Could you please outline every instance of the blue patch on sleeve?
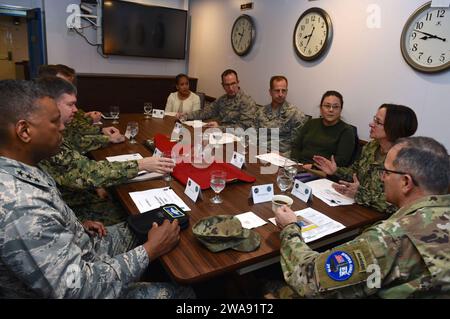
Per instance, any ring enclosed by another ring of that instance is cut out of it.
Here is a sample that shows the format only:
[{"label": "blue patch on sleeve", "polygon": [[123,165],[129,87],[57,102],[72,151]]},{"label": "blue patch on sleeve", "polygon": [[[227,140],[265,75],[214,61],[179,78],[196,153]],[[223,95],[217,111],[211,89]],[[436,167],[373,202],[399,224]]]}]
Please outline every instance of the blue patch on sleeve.
[{"label": "blue patch on sleeve", "polygon": [[328,276],[332,279],[336,281],[345,281],[349,279],[352,275],[355,269],[354,262],[350,255],[343,251],[336,251],[329,255],[325,263],[325,269]]}]

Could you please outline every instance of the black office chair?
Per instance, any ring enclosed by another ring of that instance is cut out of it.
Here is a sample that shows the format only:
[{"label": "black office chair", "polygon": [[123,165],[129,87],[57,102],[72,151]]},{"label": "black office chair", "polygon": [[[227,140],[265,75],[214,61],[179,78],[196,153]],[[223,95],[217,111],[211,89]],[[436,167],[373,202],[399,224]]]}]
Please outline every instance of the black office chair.
[{"label": "black office chair", "polygon": [[200,100],[200,109],[203,109],[205,105],[206,95],[204,92],[197,92],[195,93],[199,96]]},{"label": "black office chair", "polygon": [[350,124],[350,125],[353,129],[355,137],[355,146],[352,155],[349,165],[353,164],[360,156],[362,151],[362,145],[360,142],[357,131],[357,127],[353,125]]}]

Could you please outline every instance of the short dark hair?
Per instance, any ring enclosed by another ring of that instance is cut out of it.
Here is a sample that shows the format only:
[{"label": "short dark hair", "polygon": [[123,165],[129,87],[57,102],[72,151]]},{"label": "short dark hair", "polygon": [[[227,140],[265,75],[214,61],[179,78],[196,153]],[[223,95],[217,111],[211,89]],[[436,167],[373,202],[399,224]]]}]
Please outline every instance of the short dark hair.
[{"label": "short dark hair", "polygon": [[402,147],[399,151],[396,158],[393,163],[396,169],[410,174],[420,187],[432,194],[447,194],[450,181],[450,163],[449,156],[445,147],[441,144],[432,138],[426,137],[411,137],[399,139],[396,144]]},{"label": "short dark hair", "polygon": [[62,64],[56,64],[55,67],[59,70],[57,71],[64,75],[70,77],[75,77],[76,75],[76,70],[66,65]]},{"label": "short dark hair", "polygon": [[327,91],[326,91],[323,95],[320,102],[320,106],[321,106],[325,98],[329,96],[333,96],[337,97],[340,101],[341,105],[341,108],[343,108],[344,102],[342,94],[337,91],[331,90]]},{"label": "short dark hair", "polygon": [[238,80],[238,76],[236,71],[232,69],[228,69],[226,70],[222,73],[221,78],[222,84],[223,82],[224,77],[230,74],[234,74],[236,78],[237,82]]},{"label": "short dark hair", "polygon": [[384,122],[384,129],[386,133],[387,137],[390,142],[395,142],[399,138],[412,136],[416,132],[418,125],[417,117],[415,113],[412,109],[408,107],[403,105],[391,104],[384,104],[379,107],[379,109],[384,108],[386,109],[386,114]]},{"label": "short dark hair", "polygon": [[286,77],[282,75],[274,75],[276,76],[272,76],[270,80],[270,89],[273,89],[273,84],[276,80],[277,82],[280,81],[284,81],[282,80],[286,81],[286,84],[288,84],[288,81]]},{"label": "short dark hair", "polygon": [[177,86],[182,78],[186,78],[188,81],[189,84],[189,77],[185,74],[182,73],[178,74],[175,78]]},{"label": "short dark hair", "polygon": [[63,94],[77,95],[77,90],[75,86],[69,82],[59,77],[54,76],[52,77],[45,77],[35,80],[38,85],[50,96],[57,101]]},{"label": "short dark hair", "polygon": [[54,65],[40,65],[38,69],[38,77],[44,77],[53,76],[57,76],[58,70],[58,68]]},{"label": "short dark hair", "polygon": [[1,144],[5,143],[7,136],[7,131],[8,125],[17,123],[19,120],[26,119],[39,108],[36,101],[45,97],[49,97],[49,95],[44,91],[38,85],[32,81],[18,80],[2,80],[0,83],[0,142]]}]

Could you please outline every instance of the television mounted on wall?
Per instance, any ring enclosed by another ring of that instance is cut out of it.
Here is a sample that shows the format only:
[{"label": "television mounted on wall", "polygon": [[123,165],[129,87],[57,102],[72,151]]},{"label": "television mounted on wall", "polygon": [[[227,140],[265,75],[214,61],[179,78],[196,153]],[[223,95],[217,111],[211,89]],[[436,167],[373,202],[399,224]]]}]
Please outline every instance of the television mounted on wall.
[{"label": "television mounted on wall", "polygon": [[175,59],[185,59],[187,22],[187,11],[185,10],[139,4],[130,2],[115,0],[104,0],[102,3],[102,49],[104,54],[109,55],[134,56]]}]

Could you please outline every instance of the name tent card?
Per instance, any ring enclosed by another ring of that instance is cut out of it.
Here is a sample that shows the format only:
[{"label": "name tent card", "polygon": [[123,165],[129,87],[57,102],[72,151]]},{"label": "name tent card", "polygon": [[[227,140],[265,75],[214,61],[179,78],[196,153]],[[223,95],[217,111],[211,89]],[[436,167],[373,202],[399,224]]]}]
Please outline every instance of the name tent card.
[{"label": "name tent card", "polygon": [[176,122],[172,131],[171,136],[171,141],[178,141],[180,137],[181,129],[182,131],[183,125],[181,123],[177,122]]},{"label": "name tent card", "polygon": [[199,197],[202,198],[200,185],[198,184],[190,178],[188,178],[188,179],[185,190],[185,194],[195,203],[198,199]]},{"label": "name tent card", "polygon": [[163,110],[157,109],[153,109],[152,113],[152,117],[155,118],[162,118],[160,119],[164,118],[165,111]]},{"label": "name tent card", "polygon": [[153,156],[157,157],[161,157],[163,154],[159,149],[155,147],[154,151]]},{"label": "name tent card", "polygon": [[242,154],[237,152],[233,152],[233,156],[232,156],[230,164],[231,164],[240,169],[242,168],[245,162],[245,156]]},{"label": "name tent card", "polygon": [[262,203],[271,201],[274,195],[274,189],[273,184],[263,184],[265,185],[252,186],[251,192],[251,196],[254,204]]},{"label": "name tent card", "polygon": [[291,192],[291,194],[298,198],[302,201],[306,203],[310,200],[312,199],[312,188],[299,180],[295,180],[295,182]]}]

